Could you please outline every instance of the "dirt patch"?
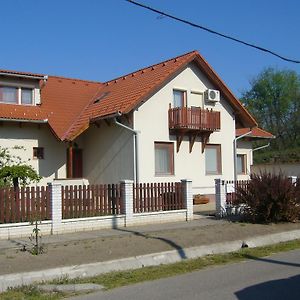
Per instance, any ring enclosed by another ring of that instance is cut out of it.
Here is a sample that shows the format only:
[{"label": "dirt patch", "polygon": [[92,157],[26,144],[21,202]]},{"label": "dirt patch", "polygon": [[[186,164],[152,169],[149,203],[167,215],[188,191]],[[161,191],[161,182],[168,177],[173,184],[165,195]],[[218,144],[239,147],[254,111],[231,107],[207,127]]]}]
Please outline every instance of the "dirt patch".
[{"label": "dirt patch", "polygon": [[38,256],[34,256],[27,252],[22,252],[18,249],[9,249],[0,251],[0,274],[24,272],[51,268],[65,266],[104,261],[109,260],[170,250],[176,250],[180,251],[182,248],[247,238],[253,236],[286,231],[291,230],[300,229],[300,224],[281,224],[261,225],[253,224],[222,222],[214,222],[213,224],[204,226],[191,226],[183,228],[177,228],[160,231],[143,232],[128,228],[120,229],[118,234],[90,239],[72,241],[55,243],[45,245],[45,253]]}]

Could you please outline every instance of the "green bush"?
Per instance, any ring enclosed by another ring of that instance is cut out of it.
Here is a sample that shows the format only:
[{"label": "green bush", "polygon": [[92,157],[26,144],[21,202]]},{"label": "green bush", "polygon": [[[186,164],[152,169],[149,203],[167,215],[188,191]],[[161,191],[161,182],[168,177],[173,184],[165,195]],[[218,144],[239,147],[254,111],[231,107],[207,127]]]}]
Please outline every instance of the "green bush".
[{"label": "green bush", "polygon": [[296,184],[293,184],[290,179],[281,173],[277,175],[271,173],[263,172],[259,174],[252,174],[247,188],[243,187],[237,187],[236,192],[236,204],[240,205],[244,204],[244,217],[248,220],[256,223],[285,222],[294,222],[299,219],[300,213],[300,183]]}]

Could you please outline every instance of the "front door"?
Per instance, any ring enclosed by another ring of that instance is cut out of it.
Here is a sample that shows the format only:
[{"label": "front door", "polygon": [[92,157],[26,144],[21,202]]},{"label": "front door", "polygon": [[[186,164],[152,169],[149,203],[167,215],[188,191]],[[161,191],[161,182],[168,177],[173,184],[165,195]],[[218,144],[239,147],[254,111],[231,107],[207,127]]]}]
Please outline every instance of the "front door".
[{"label": "front door", "polygon": [[78,148],[70,147],[67,150],[67,178],[82,178],[83,176],[83,164],[82,153],[82,149]]}]

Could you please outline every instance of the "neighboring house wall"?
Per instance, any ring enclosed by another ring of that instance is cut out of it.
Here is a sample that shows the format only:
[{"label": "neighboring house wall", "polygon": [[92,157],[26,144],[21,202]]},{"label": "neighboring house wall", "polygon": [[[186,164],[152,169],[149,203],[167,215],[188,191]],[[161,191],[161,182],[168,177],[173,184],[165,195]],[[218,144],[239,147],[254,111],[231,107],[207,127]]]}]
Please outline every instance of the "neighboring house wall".
[{"label": "neighboring house wall", "polygon": [[247,180],[250,178],[251,166],[253,162],[252,155],[252,143],[249,141],[244,141],[238,140],[237,143],[237,155],[245,155],[245,172],[244,174],[238,173],[237,175],[238,180]]},{"label": "neighboring house wall", "polygon": [[261,171],[265,171],[278,174],[280,171],[284,173],[287,176],[296,176],[300,178],[300,164],[299,162],[297,163],[275,164],[262,164],[252,165],[251,168],[251,173],[258,173]]},{"label": "neighboring house wall", "polygon": [[[221,112],[221,128],[220,132],[212,133],[209,140],[209,144],[221,144],[222,162],[222,174],[212,175],[206,175],[205,168],[205,152],[201,152],[202,144],[199,137],[196,140],[192,152],[189,154],[189,143],[187,135],[182,142],[178,154],[176,151],[176,136],[169,136],[169,130],[168,115],[169,103],[173,103],[173,89],[179,89],[187,91],[187,104],[197,105],[191,102],[191,91],[203,92],[208,88],[214,88],[207,80],[204,74],[194,65],[190,65],[174,78],[135,111],[134,116],[134,129],[139,130],[139,164],[140,182],[158,182],[177,181],[183,178],[188,178],[193,180],[193,193],[214,194],[214,178],[221,178],[229,180],[234,178],[233,161],[233,142],[235,134],[235,126],[233,118],[232,111],[227,102],[222,99],[219,103],[213,104],[205,103],[205,108],[212,108],[213,110]],[[174,152],[174,175],[166,176],[155,176],[155,161],[154,142],[169,142],[173,142]],[[197,106],[202,106],[200,102]]]},{"label": "neighboring house wall", "polygon": [[[66,158],[66,150],[67,144],[58,141],[52,133],[48,125],[44,124],[17,123],[13,122],[2,122],[0,129],[0,143],[1,147],[8,148],[11,154],[21,157],[24,162],[31,165],[43,178],[39,184],[44,185],[56,178],[66,178],[66,168],[65,164]],[[44,147],[44,159],[33,159],[33,147]],[[24,147],[24,149],[12,149],[16,146]]]},{"label": "neighboring house wall", "polygon": [[82,135],[83,146],[83,176],[88,180],[90,184],[101,183],[117,183],[121,180],[127,179],[134,180],[134,165],[133,134],[125,129],[116,126],[115,124],[107,125],[103,122],[99,128],[93,125]]}]

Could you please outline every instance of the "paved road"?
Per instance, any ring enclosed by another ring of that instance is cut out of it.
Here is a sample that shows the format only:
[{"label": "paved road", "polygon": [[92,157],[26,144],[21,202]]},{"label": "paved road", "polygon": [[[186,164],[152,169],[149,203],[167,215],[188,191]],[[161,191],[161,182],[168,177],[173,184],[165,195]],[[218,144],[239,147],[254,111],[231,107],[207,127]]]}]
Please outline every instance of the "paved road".
[{"label": "paved road", "polygon": [[91,299],[110,300],[114,299],[123,300],[133,300],[137,299],[148,300],[170,300],[184,299],[193,300],[235,299],[244,300],[277,300],[300,299],[300,250],[297,250],[259,259],[252,259],[241,263],[215,267],[209,269],[165,279],[120,288],[107,292],[103,292],[77,297],[71,299]]}]

